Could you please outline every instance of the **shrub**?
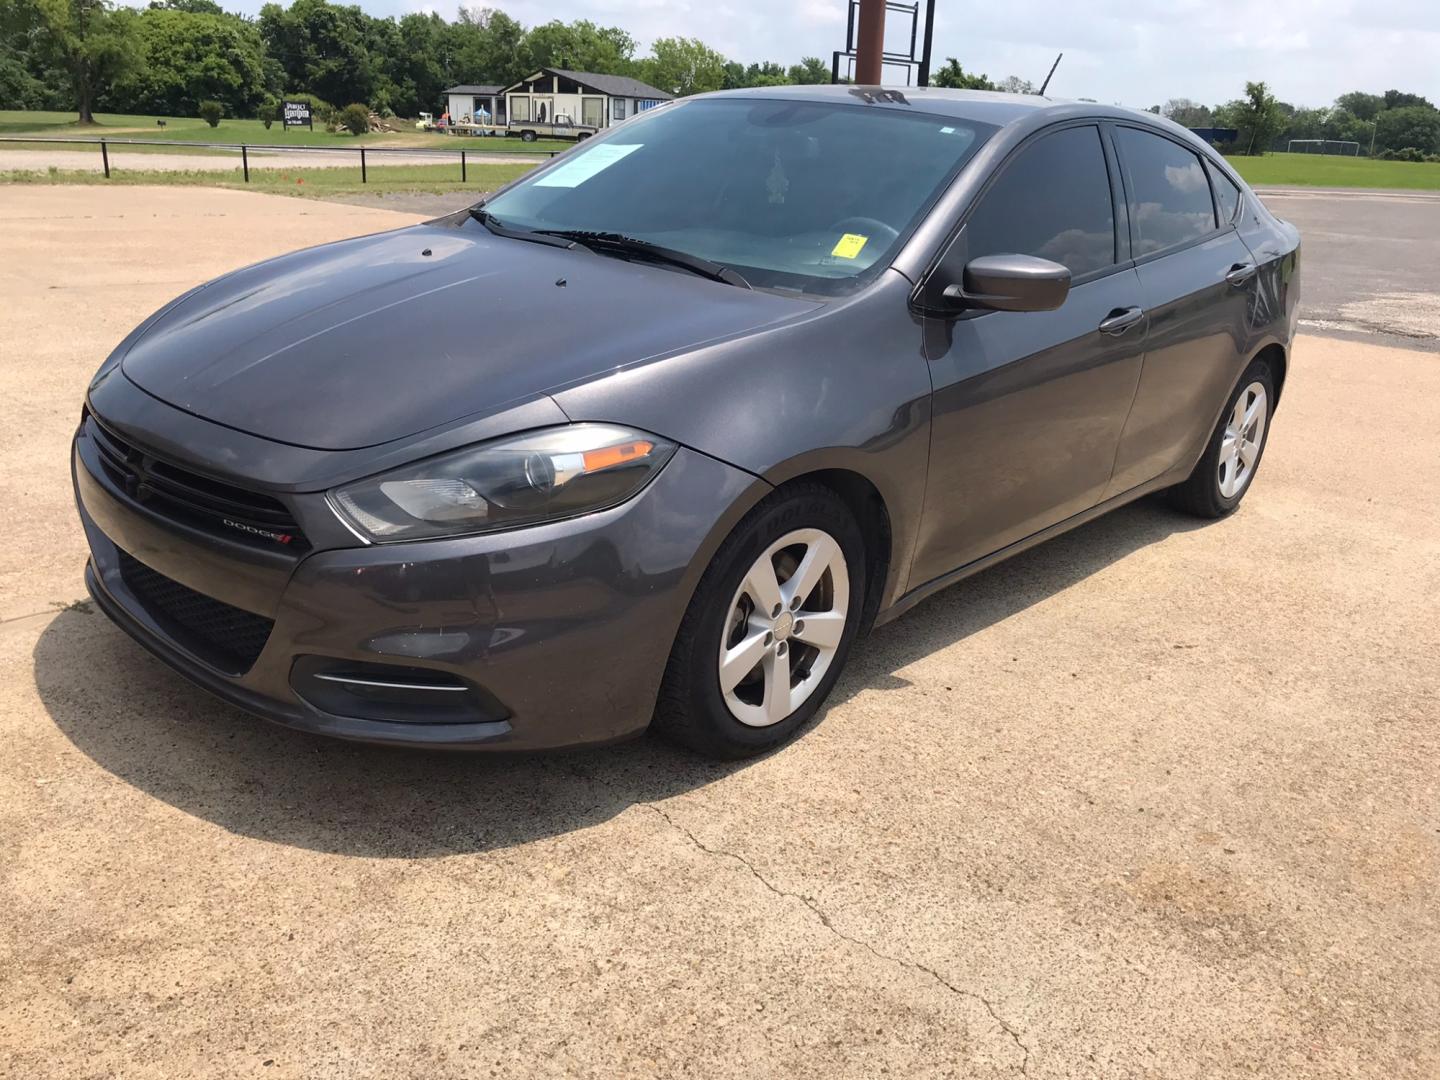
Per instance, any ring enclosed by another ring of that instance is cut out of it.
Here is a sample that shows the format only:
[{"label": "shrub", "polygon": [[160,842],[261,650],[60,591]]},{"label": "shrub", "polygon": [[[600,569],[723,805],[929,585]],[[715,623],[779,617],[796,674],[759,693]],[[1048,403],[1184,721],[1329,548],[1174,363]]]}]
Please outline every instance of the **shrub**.
[{"label": "shrub", "polygon": [[354,135],[359,136],[367,133],[369,129],[369,110],[367,106],[356,103],[345,106],[339,117],[340,125]]},{"label": "shrub", "polygon": [[198,108],[199,117],[205,121],[212,128],[217,127],[224,114],[224,109],[222,103],[212,100],[201,101]]}]

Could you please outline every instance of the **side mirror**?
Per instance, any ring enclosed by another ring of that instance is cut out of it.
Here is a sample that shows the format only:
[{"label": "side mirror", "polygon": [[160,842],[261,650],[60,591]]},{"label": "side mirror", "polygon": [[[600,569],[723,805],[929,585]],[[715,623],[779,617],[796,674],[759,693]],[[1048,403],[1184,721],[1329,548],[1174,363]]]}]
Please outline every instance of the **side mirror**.
[{"label": "side mirror", "polygon": [[946,285],[942,293],[947,307],[1027,312],[1053,310],[1062,306],[1070,290],[1071,274],[1067,267],[1049,260],[1021,254],[998,254],[974,258],[963,267],[962,283]]}]

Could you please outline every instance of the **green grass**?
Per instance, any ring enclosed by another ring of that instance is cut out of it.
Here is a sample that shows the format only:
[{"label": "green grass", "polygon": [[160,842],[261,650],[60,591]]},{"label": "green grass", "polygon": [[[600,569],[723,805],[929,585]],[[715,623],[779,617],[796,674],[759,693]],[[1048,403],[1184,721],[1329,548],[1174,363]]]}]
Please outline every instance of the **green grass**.
[{"label": "green grass", "polygon": [[[302,128],[286,129],[277,123],[267,130],[260,120],[223,118],[215,129],[199,118],[96,114],[96,124],[81,127],[75,113],[13,110],[0,110],[0,134],[63,137],[96,137],[184,141],[311,146],[407,146],[454,150],[463,149],[476,153],[520,153],[566,149],[574,144],[568,141],[544,139],[526,145],[517,139],[460,137],[413,130],[407,121],[395,121],[402,130],[395,133],[373,133],[358,137],[345,133],[331,133],[318,126],[314,131]],[[167,121],[164,129],[156,125],[157,118]],[[5,148],[21,148],[26,144],[10,143]]]},{"label": "green grass", "polygon": [[1272,153],[1261,157],[1231,157],[1226,160],[1253,186],[1304,186],[1426,190],[1440,190],[1440,163],[1420,163],[1313,154]]},{"label": "green grass", "polygon": [[238,167],[232,172],[205,171],[183,172],[130,170],[114,170],[109,181],[99,171],[15,170],[0,173],[0,184],[35,184],[213,186],[306,197],[327,197],[339,195],[409,191],[432,193],[472,191],[477,195],[497,188],[521,176],[534,166],[519,164],[473,164],[468,167],[467,182],[460,182],[458,166],[381,166],[368,168],[368,183],[362,183],[360,168],[251,168],[251,180],[247,185]]}]

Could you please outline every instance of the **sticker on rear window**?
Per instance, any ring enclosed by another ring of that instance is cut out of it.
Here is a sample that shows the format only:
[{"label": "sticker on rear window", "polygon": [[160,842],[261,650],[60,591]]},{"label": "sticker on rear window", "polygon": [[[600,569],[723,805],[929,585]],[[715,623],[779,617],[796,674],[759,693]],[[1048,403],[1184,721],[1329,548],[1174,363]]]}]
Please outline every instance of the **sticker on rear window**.
[{"label": "sticker on rear window", "polygon": [[588,180],[640,148],[644,144],[602,144],[587,150],[574,159],[547,172],[535,181],[536,186],[573,188]]},{"label": "sticker on rear window", "polygon": [[868,236],[847,233],[843,235],[833,248],[831,256],[847,259],[855,259],[864,247],[868,241]]}]

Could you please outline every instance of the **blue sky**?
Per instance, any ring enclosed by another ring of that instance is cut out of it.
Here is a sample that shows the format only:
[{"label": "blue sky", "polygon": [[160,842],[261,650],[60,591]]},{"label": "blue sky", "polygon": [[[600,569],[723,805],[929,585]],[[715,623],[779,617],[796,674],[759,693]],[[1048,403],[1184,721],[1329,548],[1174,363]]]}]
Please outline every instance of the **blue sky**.
[{"label": "blue sky", "polygon": [[[1440,103],[1440,0],[1264,0],[1072,0],[1005,0],[997,5],[937,0],[936,58],[955,55],[966,69],[982,71],[996,79],[1015,73],[1039,84],[1058,50],[1066,52],[1051,93],[1144,107],[1185,96],[1209,105],[1241,95],[1245,79],[1266,78],[1282,100],[1321,106],[1350,88],[1377,91],[1393,88],[1420,93]],[[845,0],[493,0],[488,6],[499,7],[525,24],[583,18],[627,28],[645,46],[657,36],[698,36],[733,59],[793,61],[806,54],[825,57],[845,43]],[[361,0],[362,8],[379,16],[431,9],[453,19],[455,4],[433,0]],[[229,9],[256,13],[264,0],[220,0]]]}]

